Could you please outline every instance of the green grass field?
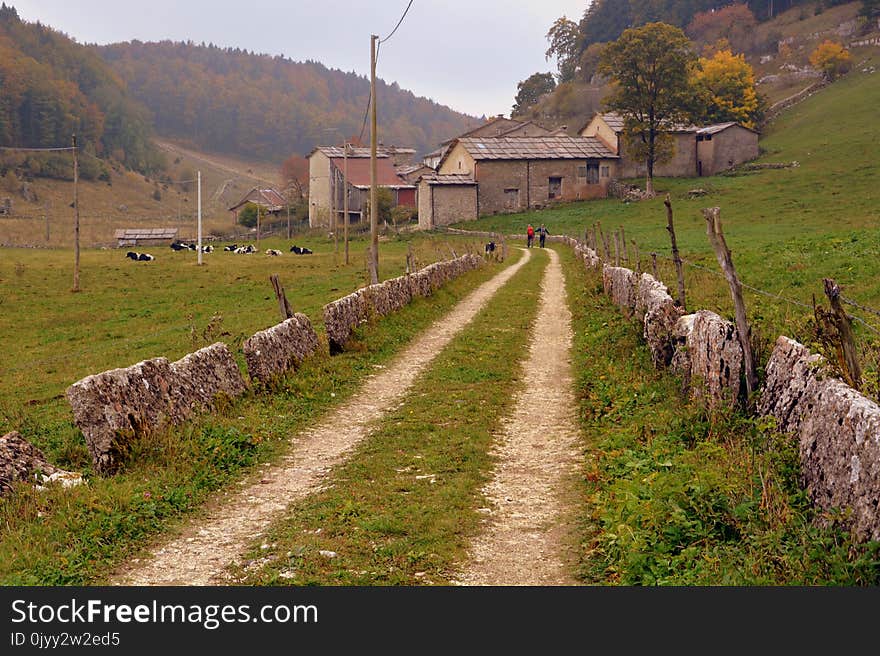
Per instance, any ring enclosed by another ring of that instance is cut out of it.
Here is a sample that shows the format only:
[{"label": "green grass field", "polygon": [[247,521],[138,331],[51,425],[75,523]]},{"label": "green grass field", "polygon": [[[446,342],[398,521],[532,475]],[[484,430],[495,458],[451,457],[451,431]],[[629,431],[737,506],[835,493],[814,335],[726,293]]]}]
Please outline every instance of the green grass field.
[{"label": "green grass field", "polygon": [[[237,353],[242,371],[246,371],[240,348],[243,339],[282,320],[268,276],[277,274],[294,311],[305,313],[322,333],[322,306],[369,283],[365,265],[370,236],[350,242],[350,264],[345,266],[343,244],[335,255],[333,241],[313,236],[297,243],[311,247],[315,254],[301,257],[289,252],[289,243],[278,239],[261,239],[260,249],[277,248],[284,254],[274,258],[262,252],[242,256],[220,250],[203,255],[203,265],[198,267],[196,254],[190,251],[175,252],[166,245],[134,248],[156,255],[155,262],[133,262],[124,256],[128,249],[82,250],[79,293],[72,293],[73,255],[71,250],[41,249],[1,249],[0,254],[0,328],[4,343],[0,353],[0,434],[16,429],[62,463],[84,466],[63,444],[77,441],[69,405],[63,395],[68,386],[86,376],[162,355],[172,361],[215,341],[224,341]],[[429,239],[416,234],[385,239],[380,243],[380,278],[391,278],[405,272],[407,250],[411,248],[418,266],[480,248],[480,242],[464,237]]]}]

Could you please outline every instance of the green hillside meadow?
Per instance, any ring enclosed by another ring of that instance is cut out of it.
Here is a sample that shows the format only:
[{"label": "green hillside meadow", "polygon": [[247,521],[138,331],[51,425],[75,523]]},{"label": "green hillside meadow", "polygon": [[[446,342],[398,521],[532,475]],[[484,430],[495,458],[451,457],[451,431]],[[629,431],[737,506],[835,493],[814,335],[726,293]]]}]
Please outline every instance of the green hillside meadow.
[{"label": "green hillside meadow", "polygon": [[[762,134],[760,163],[798,163],[790,168],[739,171],[709,178],[656,179],[657,199],[627,203],[614,199],[574,203],[543,211],[486,218],[457,227],[523,233],[526,225],[545,223],[551,233],[584,236],[585,229],[599,221],[606,234],[623,227],[628,242],[636,241],[644,270],[651,270],[650,252],[657,252],[661,277],[674,293],[676,282],[663,200],[666,193],[671,196],[678,246],[684,259],[696,266],[685,266],[687,309],[709,309],[732,318],[733,306],[728,288],[707,238],[702,208],[719,207],[726,239],[742,282],[766,293],[744,290],[750,318],[765,343],[764,357],[779,333],[810,342],[811,300],[824,301],[822,278],[834,278],[845,297],[873,310],[880,310],[880,192],[876,145],[880,140],[880,126],[876,119],[880,98],[880,74],[870,72],[877,62],[876,56],[865,60],[847,76],[784,113]],[[876,368],[876,354],[869,346],[880,342],[880,315],[848,305],[856,318],[855,329],[866,357]],[[699,188],[707,193],[697,197],[688,193]],[[631,266],[635,266],[632,246],[629,242]],[[875,374],[873,393],[877,394]]]}]

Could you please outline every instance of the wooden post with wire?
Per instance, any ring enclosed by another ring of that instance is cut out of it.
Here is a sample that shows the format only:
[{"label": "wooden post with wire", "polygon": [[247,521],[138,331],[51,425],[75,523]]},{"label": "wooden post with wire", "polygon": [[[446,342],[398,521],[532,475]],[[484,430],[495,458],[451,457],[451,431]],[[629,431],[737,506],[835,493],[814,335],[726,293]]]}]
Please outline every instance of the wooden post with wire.
[{"label": "wooden post with wire", "polygon": [[74,228],[74,268],[73,287],[72,291],[76,292],[80,291],[79,275],[80,263],[80,221],[78,199],[78,170],[77,147],[77,137],[73,134],[72,141],[73,164]]},{"label": "wooden post with wire", "polygon": [[719,264],[728,282],[734,305],[737,331],[743,354],[746,387],[749,400],[757,387],[758,383],[751,346],[750,332],[742,290],[742,285],[738,278],[732,259],[731,252],[728,247],[723,233],[720,216],[720,207],[702,209],[707,225],[707,234]]},{"label": "wooden post with wire", "polygon": [[676,268],[678,287],[678,304],[686,313],[685,283],[684,285],[683,265],[680,257],[675,234],[673,220],[673,212],[671,202],[671,197],[667,193],[664,202],[667,212],[667,230],[670,235],[673,260]]},{"label": "wooden post with wire", "polygon": [[286,297],[283,287],[280,282],[277,274],[270,275],[270,279],[277,301],[278,299],[280,313],[283,321],[293,317],[294,313]]},{"label": "wooden post with wire", "polygon": [[348,186],[347,157],[349,145],[346,140],[343,140],[343,205],[344,245],[345,264],[349,265],[349,193]]},{"label": "wooden post with wire", "polygon": [[861,369],[858,359],[851,321],[840,301],[840,287],[833,279],[823,278],[824,292],[829,300],[832,312],[829,318],[837,330],[839,338],[837,346],[839,350],[839,356],[845,369],[844,374],[847,383],[857,391],[861,386]]}]

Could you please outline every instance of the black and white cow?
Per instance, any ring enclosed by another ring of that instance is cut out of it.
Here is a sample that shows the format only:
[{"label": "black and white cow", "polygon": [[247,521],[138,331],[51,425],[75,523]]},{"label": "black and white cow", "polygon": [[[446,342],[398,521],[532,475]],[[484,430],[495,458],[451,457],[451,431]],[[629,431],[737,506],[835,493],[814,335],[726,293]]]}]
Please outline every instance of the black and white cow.
[{"label": "black and white cow", "polygon": [[279,250],[275,249],[268,249],[265,251],[267,255],[274,256],[279,256],[283,253]]},{"label": "black and white cow", "polygon": [[151,261],[155,259],[153,255],[146,253],[141,253],[129,251],[126,255],[127,258],[137,261]]},{"label": "black and white cow", "polygon": [[298,254],[312,254],[312,250],[305,247],[300,247],[294,244],[289,251]]}]

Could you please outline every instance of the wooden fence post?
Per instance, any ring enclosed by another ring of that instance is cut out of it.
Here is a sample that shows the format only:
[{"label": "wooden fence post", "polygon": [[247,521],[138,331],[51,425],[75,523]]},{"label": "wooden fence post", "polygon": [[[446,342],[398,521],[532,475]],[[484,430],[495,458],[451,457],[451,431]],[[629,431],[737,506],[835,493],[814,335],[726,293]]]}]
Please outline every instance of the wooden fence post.
[{"label": "wooden fence post", "polygon": [[628,264],[630,264],[630,260],[629,255],[627,243],[626,241],[624,227],[620,226],[619,228],[620,232],[620,236],[622,256],[623,260]]},{"label": "wooden fence post", "polygon": [[720,216],[720,207],[702,209],[707,223],[707,235],[729,285],[735,308],[736,326],[743,354],[747,393],[750,401],[753,393],[757,388],[757,376],[754,369],[754,361],[751,348],[750,333],[742,291],[742,286],[737,276],[730,251],[726,243],[722,228]]},{"label": "wooden fence post", "polygon": [[615,266],[618,267],[620,266],[620,255],[619,234],[616,230],[614,233],[614,258]]},{"label": "wooden fence post", "polygon": [[861,370],[857,355],[851,321],[840,301],[840,288],[833,279],[825,278],[823,280],[825,294],[829,300],[832,311],[831,318],[840,336],[839,345],[842,352],[842,359],[846,370],[843,375],[848,378],[846,382],[855,389],[861,389]]},{"label": "wooden fence post", "polygon": [[270,275],[270,280],[277,300],[278,300],[280,312],[282,317],[282,321],[293,317],[294,313],[291,308],[287,299],[283,288],[278,278],[277,274]]},{"label": "wooden fence post", "polygon": [[652,263],[653,277],[659,281],[659,276],[657,262],[657,252],[651,252],[650,254],[652,259]]},{"label": "wooden fence post", "polygon": [[640,274],[641,272],[641,264],[639,251],[636,240],[631,240],[633,248],[636,270],[636,272]]},{"label": "wooden fence post", "polygon": [[676,269],[678,284],[678,302],[683,311],[686,312],[685,286],[684,281],[682,261],[679,254],[673,222],[673,212],[671,202],[671,197],[667,193],[664,202],[667,212],[667,230],[670,234],[673,259]]}]

